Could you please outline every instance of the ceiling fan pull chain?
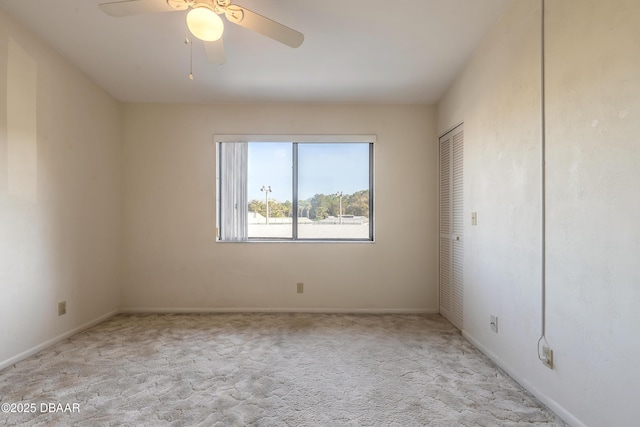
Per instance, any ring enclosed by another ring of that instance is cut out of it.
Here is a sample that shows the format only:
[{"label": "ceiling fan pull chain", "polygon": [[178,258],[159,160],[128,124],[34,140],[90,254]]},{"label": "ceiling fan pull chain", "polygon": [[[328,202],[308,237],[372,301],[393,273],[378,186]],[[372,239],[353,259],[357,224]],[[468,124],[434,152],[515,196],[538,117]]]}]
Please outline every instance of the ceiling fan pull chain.
[{"label": "ceiling fan pull chain", "polygon": [[189,79],[193,81],[193,43],[192,41],[189,37],[189,33],[187,25],[185,25],[185,38],[184,43],[188,45],[189,45],[190,51],[190,68]]},{"label": "ceiling fan pull chain", "polygon": [[195,79],[193,77],[193,42],[191,42],[189,43],[190,47],[190,70],[189,79],[191,80]]}]

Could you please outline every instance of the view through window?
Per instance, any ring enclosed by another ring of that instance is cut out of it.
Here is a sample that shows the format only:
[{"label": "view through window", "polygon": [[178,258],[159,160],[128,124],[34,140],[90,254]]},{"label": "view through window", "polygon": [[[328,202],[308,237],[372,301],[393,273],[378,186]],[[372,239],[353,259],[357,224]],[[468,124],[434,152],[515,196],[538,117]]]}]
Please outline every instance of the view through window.
[{"label": "view through window", "polygon": [[[373,144],[369,142],[248,142],[247,146],[246,165],[246,207],[246,226],[242,222],[242,209],[236,200],[233,206],[219,206],[221,216],[230,215],[232,210],[237,207],[239,229],[246,230],[246,239],[227,235],[223,240],[373,240],[373,225],[372,221],[373,203],[372,193],[373,181]],[[239,191],[237,185],[232,189],[224,183],[225,177],[221,176],[219,186],[222,191]]]}]

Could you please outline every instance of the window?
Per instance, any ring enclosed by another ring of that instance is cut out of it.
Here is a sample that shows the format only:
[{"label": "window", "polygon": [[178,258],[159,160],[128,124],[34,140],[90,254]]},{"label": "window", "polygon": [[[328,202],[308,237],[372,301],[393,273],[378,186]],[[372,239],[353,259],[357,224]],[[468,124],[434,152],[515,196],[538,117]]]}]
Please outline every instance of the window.
[{"label": "window", "polygon": [[218,237],[219,241],[302,240],[325,241],[373,241],[373,148],[375,136],[309,136],[287,137],[265,136],[217,136],[218,169],[217,178],[218,198],[217,202],[218,224]]}]

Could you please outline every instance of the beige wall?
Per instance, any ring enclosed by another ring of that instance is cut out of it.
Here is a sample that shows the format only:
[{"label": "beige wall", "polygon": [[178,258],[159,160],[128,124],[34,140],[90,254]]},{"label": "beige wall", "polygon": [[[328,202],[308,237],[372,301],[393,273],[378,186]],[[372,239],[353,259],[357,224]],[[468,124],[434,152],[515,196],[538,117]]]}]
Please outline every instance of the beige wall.
[{"label": "beige wall", "polygon": [[[78,71],[2,13],[0,15],[0,368],[116,310],[119,306],[120,195],[122,110],[120,105]],[[67,315],[57,317],[57,302],[67,300]]]},{"label": "beige wall", "polygon": [[[636,0],[597,1],[563,0],[547,1],[547,338],[555,353],[555,370],[549,370],[538,360],[536,345],[540,332],[540,175],[539,171],[540,123],[539,1],[515,1],[438,106],[438,132],[443,132],[456,122],[465,121],[465,218],[478,211],[478,226],[465,228],[465,287],[464,334],[573,425],[614,426],[637,425],[636,403],[640,400],[639,338],[640,312],[640,227],[637,220],[640,209],[640,20],[640,3]],[[499,315],[499,335],[490,332],[489,314]]]},{"label": "beige wall", "polygon": [[[306,310],[437,311],[437,148],[433,143],[435,136],[434,111],[431,107],[413,106],[278,105],[229,105],[207,106],[159,105],[125,105],[124,223],[123,308],[137,310],[203,309],[208,310]],[[215,243],[215,155],[214,134],[244,134],[376,134],[375,157],[375,243]],[[305,294],[296,294],[296,282],[305,282]]]}]

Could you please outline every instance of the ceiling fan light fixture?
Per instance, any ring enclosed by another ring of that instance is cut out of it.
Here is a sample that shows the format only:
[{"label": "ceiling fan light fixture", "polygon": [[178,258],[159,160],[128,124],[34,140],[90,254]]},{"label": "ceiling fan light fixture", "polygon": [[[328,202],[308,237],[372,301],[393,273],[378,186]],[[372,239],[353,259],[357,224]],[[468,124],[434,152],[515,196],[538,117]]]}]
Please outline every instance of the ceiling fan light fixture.
[{"label": "ceiling fan light fixture", "polygon": [[224,26],[221,18],[212,10],[207,7],[196,7],[188,12],[186,20],[187,22],[187,26],[192,34],[199,39],[205,41],[217,41],[222,37]]}]

